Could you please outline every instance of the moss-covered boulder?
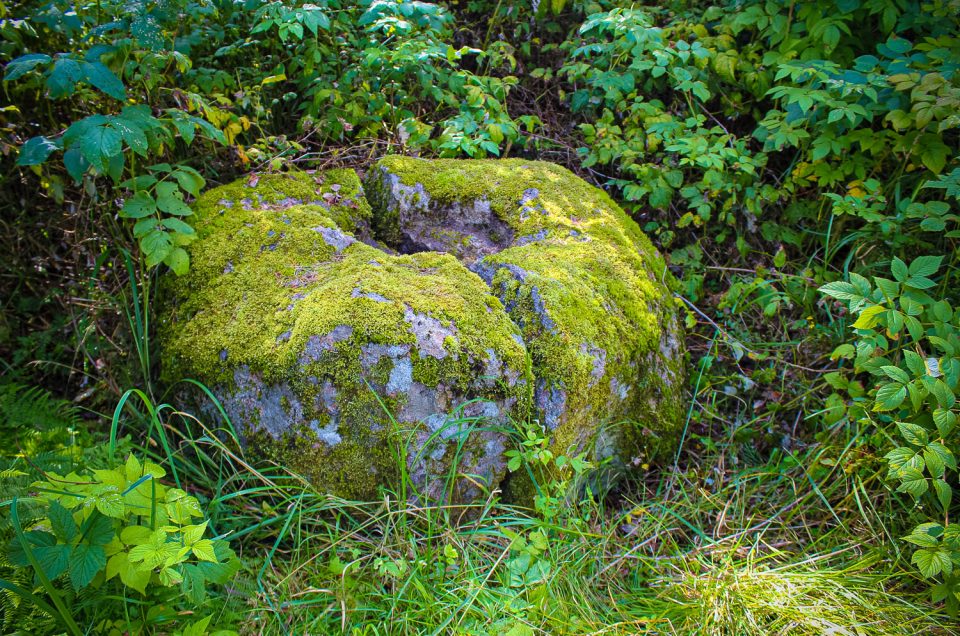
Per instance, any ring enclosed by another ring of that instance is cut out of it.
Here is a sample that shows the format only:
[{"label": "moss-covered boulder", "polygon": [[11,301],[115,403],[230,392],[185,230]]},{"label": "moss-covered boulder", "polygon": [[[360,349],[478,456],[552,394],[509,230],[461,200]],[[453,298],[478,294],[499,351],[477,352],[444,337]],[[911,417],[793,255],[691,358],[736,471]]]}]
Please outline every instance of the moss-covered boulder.
[{"label": "moss-covered boulder", "polygon": [[535,415],[551,433],[554,452],[568,454],[586,451],[594,459],[611,458],[610,467],[623,468],[671,447],[683,418],[683,353],[675,302],[665,283],[669,276],[663,261],[642,231],[607,195],[556,164],[521,160],[458,161],[421,159],[393,156],[382,159],[367,175],[365,189],[373,210],[372,224],[377,235],[400,251],[430,250],[454,254],[485,280],[520,330],[532,359]]},{"label": "moss-covered boulder", "polygon": [[[428,496],[470,499],[503,478],[507,419],[527,417],[532,391],[530,360],[519,331],[482,279],[450,255],[436,252],[397,256],[379,249],[366,233],[371,215],[355,172],[332,171],[321,174],[265,175],[209,191],[196,203],[194,216],[199,238],[190,248],[191,270],[187,276],[169,281],[170,308],[161,327],[164,375],[169,381],[193,377],[209,385],[249,447],[312,479],[317,485],[346,498],[375,497],[377,485],[398,483],[396,452],[407,452],[406,469],[415,484]],[[468,476],[448,484],[442,480],[454,472]]]},{"label": "moss-covered boulder", "polygon": [[634,222],[602,192],[555,165],[521,160],[484,161],[424,160],[389,156],[370,169],[363,187],[354,171],[262,175],[209,191],[195,205],[198,240],[190,246],[191,270],[184,278],[169,277],[164,295],[169,305],[161,330],[164,375],[169,382],[192,376],[210,386],[250,448],[312,479],[319,487],[349,499],[373,497],[379,485],[397,485],[401,468],[425,497],[464,501],[502,483],[510,422],[538,418],[550,435],[555,454],[585,453],[617,470],[671,448],[682,419],[682,348],[674,302],[664,282],[669,277],[661,258]]}]

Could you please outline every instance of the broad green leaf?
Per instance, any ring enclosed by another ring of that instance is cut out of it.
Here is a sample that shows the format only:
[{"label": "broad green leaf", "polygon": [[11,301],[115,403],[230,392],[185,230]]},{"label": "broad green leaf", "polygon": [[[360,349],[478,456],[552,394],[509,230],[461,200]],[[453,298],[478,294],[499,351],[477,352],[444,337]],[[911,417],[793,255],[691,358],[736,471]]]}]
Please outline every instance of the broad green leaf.
[{"label": "broad green leaf", "polygon": [[881,367],[881,371],[891,380],[905,384],[910,381],[909,375],[904,371],[898,367],[891,365],[886,365]]},{"label": "broad green leaf", "polygon": [[149,149],[148,139],[144,130],[136,121],[117,116],[110,125],[119,132],[129,148],[142,157],[147,157]]},{"label": "broad green leaf", "polygon": [[6,64],[4,75],[4,81],[12,81],[18,79],[38,66],[50,63],[52,59],[49,55],[41,54],[28,54],[18,57]]},{"label": "broad green leaf", "polygon": [[208,522],[204,521],[202,524],[192,525],[183,528],[183,541],[186,546],[191,546],[201,539],[207,528]]},{"label": "broad green leaf", "polygon": [[939,433],[943,438],[947,438],[956,426],[957,418],[955,414],[949,410],[941,408],[936,408],[933,413],[933,419]]},{"label": "broad green leaf", "polygon": [[902,403],[906,397],[907,391],[905,387],[898,383],[889,383],[880,387],[876,393],[874,411],[889,411],[898,408]]},{"label": "broad green leaf", "polygon": [[182,490],[171,488],[166,492],[166,509],[171,520],[181,524],[186,524],[190,523],[193,517],[202,517],[203,513],[196,498],[190,496]]},{"label": "broad green leaf", "polygon": [[928,484],[923,474],[918,469],[911,467],[903,467],[899,472],[899,477],[902,483],[897,489],[900,492],[904,492],[910,494],[915,498],[921,497],[929,488]]},{"label": "broad green leaf", "polygon": [[138,192],[132,196],[126,199],[121,210],[120,215],[125,218],[139,219],[154,214],[157,210],[157,204],[151,195],[145,192]]},{"label": "broad green leaf", "polygon": [[910,287],[916,289],[928,289],[933,287],[937,284],[932,280],[922,276],[912,276],[906,280],[905,284]]},{"label": "broad green leaf", "polygon": [[193,227],[182,220],[177,218],[170,217],[162,219],[163,226],[168,230],[178,233],[188,235],[195,235],[196,233]]},{"label": "broad green leaf", "polygon": [[924,460],[928,471],[931,476],[935,478],[941,478],[944,474],[945,466],[942,458],[936,451],[926,447],[923,451]]},{"label": "broad green leaf", "polygon": [[167,541],[167,533],[160,528],[152,533],[148,542],[134,547],[129,552],[129,560],[133,563],[139,563],[140,570],[151,570],[163,565],[170,557],[175,557],[178,549],[177,545]]},{"label": "broad green leaf", "polygon": [[834,298],[847,301],[862,297],[857,291],[853,284],[840,281],[828,283],[820,287],[819,291]]},{"label": "broad green leaf", "polygon": [[194,555],[200,560],[214,562],[216,561],[216,557],[213,546],[210,540],[206,539],[202,539],[193,544],[191,549]]},{"label": "broad green leaf", "polygon": [[172,242],[167,232],[159,230],[155,230],[150,232],[141,239],[140,245],[147,257],[147,263],[148,267],[153,267],[160,264],[169,255],[173,248]]},{"label": "broad green leaf", "polygon": [[122,498],[119,492],[106,492],[96,497],[95,502],[96,509],[102,514],[107,517],[121,519],[124,517],[125,510]]},{"label": "broad green leaf", "polygon": [[886,308],[880,305],[873,305],[862,310],[858,318],[852,326],[856,329],[871,329],[877,322],[878,317],[886,311]]},{"label": "broad green leaf", "polygon": [[914,532],[909,535],[902,537],[902,540],[921,547],[937,547],[939,543],[938,539],[925,532],[914,530]]},{"label": "broad green leaf", "polygon": [[918,425],[906,422],[898,422],[897,427],[901,434],[908,443],[918,446],[925,446],[928,442],[928,438],[927,431],[922,427]]},{"label": "broad green leaf", "polygon": [[157,179],[152,175],[146,174],[148,175],[140,175],[124,181],[120,184],[120,187],[136,191],[144,190],[157,183]]},{"label": "broad green leaf", "polygon": [[922,256],[915,259],[910,263],[909,270],[909,277],[917,276],[928,277],[936,273],[940,267],[944,256]]},{"label": "broad green leaf", "polygon": [[944,510],[949,510],[950,504],[952,500],[952,490],[951,488],[944,479],[935,479],[933,482],[934,490],[938,500]]},{"label": "broad green leaf", "polygon": [[85,159],[100,173],[105,173],[108,161],[112,157],[122,152],[122,137],[118,131],[108,126],[96,126],[85,133],[79,140],[79,148]]},{"label": "broad green leaf", "polygon": [[84,77],[83,69],[78,61],[68,57],[59,57],[54,63],[52,68],[46,78],[46,85],[50,93],[50,97],[55,100],[71,95],[76,89],[78,83],[82,81]]},{"label": "broad green leaf", "polygon": [[30,139],[22,145],[18,156],[16,164],[23,166],[39,165],[43,163],[49,156],[54,151],[58,149],[57,144],[43,136],[38,136]]},{"label": "broad green leaf", "polygon": [[34,555],[44,574],[51,580],[56,578],[66,571],[70,563],[71,551],[71,546],[62,544],[51,546],[40,546],[33,549]]},{"label": "broad green leaf", "polygon": [[124,585],[138,591],[142,594],[146,594],[146,589],[151,577],[151,571],[146,571],[140,570],[129,561],[127,552],[120,552],[110,557],[105,571],[107,580],[119,575]]},{"label": "broad green leaf", "polygon": [[905,282],[909,275],[907,266],[901,259],[894,257],[891,263],[891,271],[897,281],[901,282]]},{"label": "broad green leaf", "polygon": [[90,164],[82,154],[78,148],[72,148],[64,152],[63,158],[65,167],[69,175],[78,183],[82,180],[83,176],[90,168]]},{"label": "broad green leaf", "polygon": [[912,373],[917,377],[921,377],[926,374],[926,368],[920,355],[910,350],[905,350],[904,355],[905,363]]},{"label": "broad green leaf", "polygon": [[69,573],[71,582],[76,589],[81,589],[89,585],[93,579],[106,565],[106,557],[103,547],[99,545],[89,545],[84,542],[74,547],[69,557]]},{"label": "broad green leaf", "polygon": [[140,220],[135,223],[133,231],[135,237],[140,238],[158,227],[161,223],[160,219],[153,217],[148,217]]},{"label": "broad green leaf", "polygon": [[184,168],[180,168],[173,173],[182,190],[191,194],[195,197],[199,196],[200,191],[205,185],[205,180],[200,174],[192,170],[188,170]]},{"label": "broad green leaf", "polygon": [[[15,537],[7,544],[7,558],[12,565],[23,567],[28,567],[31,565],[28,557],[23,548],[22,542]],[[29,545],[33,548],[56,545],[57,541],[56,537],[52,533],[41,531],[30,531],[24,533],[24,537]]]},{"label": "broad green leaf", "polygon": [[77,534],[78,529],[72,512],[63,507],[58,501],[52,501],[48,509],[48,513],[51,523],[51,528],[58,539],[66,543],[71,542]]},{"label": "broad green leaf", "polygon": [[102,546],[108,544],[115,536],[114,521],[97,510],[94,510],[81,526],[80,532],[84,537],[84,541],[89,544]]},{"label": "broad green leaf", "polygon": [[190,257],[185,249],[181,247],[174,247],[163,261],[165,265],[174,271],[172,272],[178,276],[182,276],[190,270]]},{"label": "broad green leaf", "polygon": [[184,202],[182,193],[176,184],[169,182],[161,182],[156,186],[157,206],[161,211],[180,216],[184,216],[192,214],[190,207]]},{"label": "broad green leaf", "polygon": [[152,540],[153,536],[153,532],[150,528],[143,526],[125,526],[120,534],[120,539],[123,544],[129,546],[142,545]]},{"label": "broad green leaf", "polygon": [[952,571],[952,565],[949,553],[941,549],[923,548],[916,551],[912,558],[912,563],[916,565],[925,578],[931,578],[942,572],[948,572]]},{"label": "broad green leaf", "polygon": [[121,101],[126,99],[127,95],[123,84],[111,70],[103,64],[99,62],[82,62],[82,68],[86,81],[107,95]]}]

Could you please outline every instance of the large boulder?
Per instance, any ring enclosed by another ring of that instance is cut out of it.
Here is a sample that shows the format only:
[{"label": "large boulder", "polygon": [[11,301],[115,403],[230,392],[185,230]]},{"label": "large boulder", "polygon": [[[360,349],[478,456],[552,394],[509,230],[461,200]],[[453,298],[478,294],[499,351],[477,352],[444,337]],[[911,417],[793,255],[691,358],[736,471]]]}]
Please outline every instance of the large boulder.
[{"label": "large boulder", "polygon": [[393,156],[382,159],[366,176],[365,190],[374,210],[372,222],[378,236],[402,251],[428,250],[453,254],[484,279],[519,329],[532,359],[534,414],[551,434],[553,452],[567,455],[587,451],[593,460],[609,459],[608,467],[618,470],[671,447],[683,418],[683,349],[675,302],[667,287],[668,273],[663,260],[641,230],[606,194],[555,164],[521,160],[430,160]]},{"label": "large boulder", "polygon": [[396,485],[403,469],[421,496],[466,502],[502,482],[509,431],[514,422],[538,419],[550,434],[555,453],[586,453],[617,468],[641,461],[670,446],[682,419],[682,353],[674,303],[664,283],[665,265],[640,230],[604,193],[557,166],[541,162],[424,160],[388,156],[370,169],[363,187],[353,171],[264,175],[211,190],[197,201],[194,220],[200,238],[190,247],[191,271],[167,282],[168,309],[160,329],[163,375],[169,382],[190,376],[210,386],[249,448],[311,479],[319,487],[346,498],[372,498],[380,485]]}]

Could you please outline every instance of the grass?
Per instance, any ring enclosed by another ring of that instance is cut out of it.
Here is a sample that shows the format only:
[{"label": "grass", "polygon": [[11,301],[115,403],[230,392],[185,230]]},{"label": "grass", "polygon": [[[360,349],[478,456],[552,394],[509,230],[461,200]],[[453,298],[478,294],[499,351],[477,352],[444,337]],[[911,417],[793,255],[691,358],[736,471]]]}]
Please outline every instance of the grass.
[{"label": "grass", "polygon": [[163,441],[144,448],[178,467],[182,480],[204,490],[213,529],[229,534],[248,566],[244,575],[227,594],[223,611],[234,612],[244,634],[487,634],[517,636],[529,634],[957,634],[953,621],[937,612],[909,584],[913,572],[896,551],[892,495],[877,497],[883,486],[866,466],[873,460],[851,445],[817,444],[799,453],[777,452],[758,466],[731,461],[731,445],[704,445],[693,439],[676,467],[662,466],[629,483],[613,499],[568,504],[557,517],[500,503],[495,493],[471,506],[413,505],[386,490],[379,501],[350,502],[317,492],[301,479],[276,467],[252,465],[243,455],[229,426],[215,431],[189,415],[168,411]]}]

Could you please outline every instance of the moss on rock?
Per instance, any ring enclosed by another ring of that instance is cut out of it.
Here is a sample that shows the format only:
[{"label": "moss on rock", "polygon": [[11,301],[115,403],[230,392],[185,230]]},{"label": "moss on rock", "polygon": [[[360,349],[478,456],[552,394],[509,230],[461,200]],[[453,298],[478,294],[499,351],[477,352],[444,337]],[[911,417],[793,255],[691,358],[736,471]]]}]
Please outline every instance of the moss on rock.
[{"label": "moss on rock", "polygon": [[189,275],[166,282],[170,309],[161,328],[164,376],[171,381],[192,376],[210,385],[251,448],[312,479],[317,486],[344,497],[369,498],[384,484],[396,487],[401,467],[421,493],[432,498],[468,500],[499,484],[505,471],[506,422],[536,417],[550,433],[555,454],[585,453],[617,470],[671,448],[682,420],[682,344],[666,266],[642,232],[607,195],[556,165],[523,160],[465,161],[386,157],[370,170],[363,187],[353,170],[259,176],[209,191],[195,205],[198,240],[190,248],[192,266]]},{"label": "moss on rock", "polygon": [[[675,303],[668,287],[670,278],[662,259],[636,224],[603,192],[555,164],[521,160],[427,160],[394,156],[383,158],[369,173],[364,185],[374,210],[373,227],[390,245],[405,251],[423,246],[459,255],[488,283],[522,333],[532,358],[536,414],[552,435],[554,453],[570,454],[586,451],[593,459],[610,459],[614,469],[642,461],[672,447],[682,421],[683,354]],[[454,231],[457,239],[448,243],[436,239],[436,227]],[[480,247],[465,254],[463,243]]]},{"label": "moss on rock", "polygon": [[[407,473],[428,496],[439,497],[454,460],[460,471],[496,486],[504,471],[504,434],[489,427],[467,434],[474,418],[485,416],[493,422],[525,417],[533,395],[529,358],[515,327],[482,280],[450,255],[431,252],[397,257],[365,244],[344,228],[350,226],[361,234],[370,214],[353,173],[319,174],[263,175],[255,186],[242,181],[207,192],[196,205],[199,240],[191,246],[192,272],[172,282],[167,296],[177,299],[161,329],[164,375],[170,380],[193,376],[211,385],[251,446],[310,478],[320,487],[344,497],[373,497],[378,485],[395,484],[398,468],[394,452],[407,453]],[[471,499],[480,491],[470,479],[454,483],[454,498]],[[324,197],[325,192],[337,192],[341,198]]]}]

